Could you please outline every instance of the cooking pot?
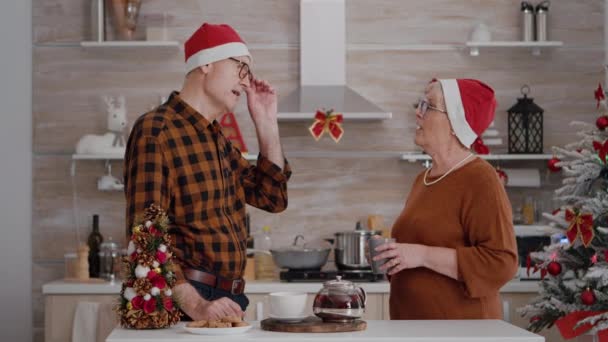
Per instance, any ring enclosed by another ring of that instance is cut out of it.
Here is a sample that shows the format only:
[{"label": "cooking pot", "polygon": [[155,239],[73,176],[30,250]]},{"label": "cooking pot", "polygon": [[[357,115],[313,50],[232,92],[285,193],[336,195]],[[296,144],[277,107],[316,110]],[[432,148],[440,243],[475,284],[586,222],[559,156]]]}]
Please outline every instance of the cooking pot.
[{"label": "cooking pot", "polygon": [[353,270],[370,269],[371,267],[366,256],[366,248],[368,241],[372,236],[382,234],[378,231],[366,230],[354,230],[335,233],[335,265],[341,270]]},{"label": "cooking pot", "polygon": [[303,245],[298,245],[298,240],[300,239],[304,240],[303,235],[298,235],[294,240],[293,244],[290,246],[270,250],[276,265],[280,268],[284,268],[293,270],[296,269],[300,270],[303,269],[319,269],[324,266],[327,261],[331,248],[315,247],[310,247],[305,244]]}]

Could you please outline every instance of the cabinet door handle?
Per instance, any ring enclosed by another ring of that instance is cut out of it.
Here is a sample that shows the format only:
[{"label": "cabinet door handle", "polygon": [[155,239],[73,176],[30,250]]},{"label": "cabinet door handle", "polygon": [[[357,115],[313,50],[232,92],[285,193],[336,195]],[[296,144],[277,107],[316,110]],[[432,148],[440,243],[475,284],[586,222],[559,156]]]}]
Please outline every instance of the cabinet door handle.
[{"label": "cabinet door handle", "polygon": [[262,302],[257,302],[256,305],[256,320],[259,321],[263,320],[264,318],[264,303]]},{"label": "cabinet door handle", "polygon": [[503,312],[503,320],[507,322],[511,323],[510,314],[510,302],[507,300],[503,300],[502,306]]}]

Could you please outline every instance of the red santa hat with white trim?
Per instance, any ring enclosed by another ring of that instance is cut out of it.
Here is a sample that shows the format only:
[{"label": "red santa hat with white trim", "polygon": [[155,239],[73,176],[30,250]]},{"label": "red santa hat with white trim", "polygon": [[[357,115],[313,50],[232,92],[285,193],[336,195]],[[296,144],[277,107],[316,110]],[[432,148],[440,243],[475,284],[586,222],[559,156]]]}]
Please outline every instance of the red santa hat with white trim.
[{"label": "red santa hat with white trim", "polygon": [[440,79],[439,81],[442,87],[447,113],[454,132],[458,139],[465,147],[470,148],[473,143],[489,126],[494,118],[497,104],[493,89],[482,82],[472,79]]},{"label": "red santa hat with white trim", "polygon": [[184,44],[187,73],[198,67],[206,65],[214,62],[232,57],[245,56],[252,58],[245,43],[234,29],[230,26],[226,24],[212,24],[204,23],[199,29],[195,31],[189,39]]}]

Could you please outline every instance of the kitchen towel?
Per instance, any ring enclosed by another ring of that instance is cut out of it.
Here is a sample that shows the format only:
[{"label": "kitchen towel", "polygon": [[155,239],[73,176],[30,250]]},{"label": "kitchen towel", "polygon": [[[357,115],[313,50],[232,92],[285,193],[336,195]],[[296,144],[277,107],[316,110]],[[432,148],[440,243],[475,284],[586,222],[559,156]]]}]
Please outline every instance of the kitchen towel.
[{"label": "kitchen towel", "polygon": [[72,342],[87,342],[96,341],[97,337],[97,327],[99,308],[100,304],[93,302],[79,302],[77,305],[74,316],[72,334]]}]

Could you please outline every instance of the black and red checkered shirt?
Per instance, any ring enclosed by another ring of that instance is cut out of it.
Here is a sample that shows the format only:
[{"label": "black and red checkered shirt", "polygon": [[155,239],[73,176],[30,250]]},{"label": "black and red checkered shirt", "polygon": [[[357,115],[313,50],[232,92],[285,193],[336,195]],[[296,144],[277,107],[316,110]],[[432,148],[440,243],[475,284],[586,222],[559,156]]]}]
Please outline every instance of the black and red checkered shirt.
[{"label": "black and red checkered shirt", "polygon": [[199,113],[180,98],[178,92],[173,92],[165,104],[141,116],[135,123],[126,147],[124,174],[127,234],[129,235],[136,216],[141,216],[145,208],[154,203],[167,211],[171,224],[169,231],[174,244],[173,249],[177,264],[181,266],[176,269],[178,284],[185,281],[181,267],[195,268],[230,279],[236,279],[242,276],[246,260],[246,203],[269,212],[279,212],[287,208],[287,182],[291,174],[290,168],[286,161],[283,170],[260,154],[256,166],[251,165],[223,134],[217,121],[210,123]]}]

